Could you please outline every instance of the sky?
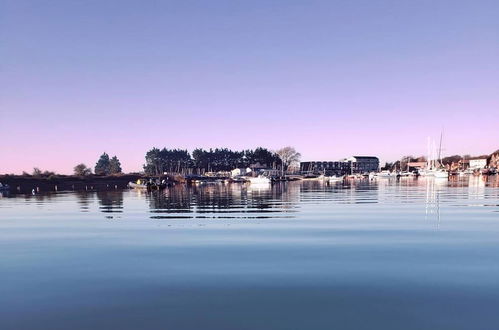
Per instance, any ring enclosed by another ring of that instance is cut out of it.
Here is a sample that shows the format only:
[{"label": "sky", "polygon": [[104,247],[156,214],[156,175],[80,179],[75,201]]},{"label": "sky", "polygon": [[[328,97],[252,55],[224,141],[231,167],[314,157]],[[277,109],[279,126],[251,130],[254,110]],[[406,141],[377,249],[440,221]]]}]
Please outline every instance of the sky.
[{"label": "sky", "polygon": [[102,151],[119,157],[125,171],[141,171],[146,151],[153,147],[182,148],[191,151],[195,148],[226,147],[239,150],[262,146],[273,150],[290,145],[302,153],[302,160],[335,160],[352,155],[374,155],[385,161],[397,160],[403,155],[426,155],[428,137],[438,140],[443,130],[443,155],[492,153],[499,145],[499,1],[424,0],[274,1],[221,1],[104,1],[42,1],[0,0],[0,173],[31,172],[33,167],[69,174],[75,165],[82,162],[93,167]]}]

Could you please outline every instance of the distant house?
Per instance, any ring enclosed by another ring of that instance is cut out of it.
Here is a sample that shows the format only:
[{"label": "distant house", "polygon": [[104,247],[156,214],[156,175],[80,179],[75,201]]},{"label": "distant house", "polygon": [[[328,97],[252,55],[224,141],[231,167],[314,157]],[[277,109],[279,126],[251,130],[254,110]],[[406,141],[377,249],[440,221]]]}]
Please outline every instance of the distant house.
[{"label": "distant house", "polygon": [[423,161],[425,162],[408,162],[408,167],[411,168],[418,169],[422,169],[426,167],[427,166],[427,162]]},{"label": "distant house", "polygon": [[377,157],[371,156],[353,156],[348,158],[347,158],[343,161],[350,162],[351,164],[351,171],[354,173],[367,173],[377,171],[379,170],[379,160]]},{"label": "distant house", "polygon": [[487,165],[487,158],[473,158],[469,159],[469,168],[474,169],[482,169],[486,167]]}]

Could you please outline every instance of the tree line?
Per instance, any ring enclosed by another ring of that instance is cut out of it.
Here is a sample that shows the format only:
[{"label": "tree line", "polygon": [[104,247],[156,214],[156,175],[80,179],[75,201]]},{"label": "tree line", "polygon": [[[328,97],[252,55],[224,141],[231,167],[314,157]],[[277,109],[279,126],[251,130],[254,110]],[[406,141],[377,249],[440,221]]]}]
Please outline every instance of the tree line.
[{"label": "tree line", "polygon": [[[122,172],[121,163],[117,157],[117,156],[110,157],[105,151],[99,158],[94,168],[94,173],[97,175],[106,175],[121,174]],[[85,164],[81,163],[74,167],[74,174],[78,176],[87,176],[92,174],[92,169],[88,167]]]},{"label": "tree line", "polygon": [[160,175],[166,172],[171,172],[187,174],[202,174],[206,172],[210,172],[229,171],[235,168],[255,167],[261,167],[285,170],[291,163],[299,160],[300,155],[293,147],[286,147],[274,152],[262,147],[259,147],[253,150],[234,151],[227,148],[211,148],[207,150],[200,148],[195,149],[191,154],[186,150],[181,149],[153,148],[146,153],[145,157],[144,172],[148,175]]},{"label": "tree line", "polygon": [[[256,167],[276,169],[286,171],[290,165],[299,161],[301,155],[292,147],[285,147],[276,151],[272,151],[266,148],[261,147],[239,151],[234,151],[227,148],[204,149],[200,148],[194,149],[191,155],[187,150],[179,149],[170,149],[164,148],[160,149],[155,147],[146,152],[143,168],[146,175],[161,175],[166,172],[172,173],[193,174],[203,174],[207,172],[212,172],[229,171],[236,168]],[[77,164],[73,169],[74,175],[78,176],[101,175],[113,175],[122,173],[121,161],[115,156],[111,157],[105,151],[97,161],[93,170],[84,163]],[[47,171],[42,171],[38,168],[34,168],[31,175],[23,171],[24,176],[45,177],[57,175],[53,172]]]}]

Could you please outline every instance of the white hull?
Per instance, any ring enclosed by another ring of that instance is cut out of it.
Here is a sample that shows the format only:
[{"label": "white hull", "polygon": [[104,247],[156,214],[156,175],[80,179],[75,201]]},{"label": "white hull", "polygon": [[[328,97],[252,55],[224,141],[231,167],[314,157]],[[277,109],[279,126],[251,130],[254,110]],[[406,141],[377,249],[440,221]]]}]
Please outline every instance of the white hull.
[{"label": "white hull", "polygon": [[344,177],[342,176],[336,177],[338,176],[331,176],[333,177],[329,177],[329,182],[338,182],[343,181]]},{"label": "white hull", "polygon": [[251,177],[247,179],[249,180],[251,184],[270,184],[271,182],[271,180],[269,178],[265,177]]},{"label": "white hull", "polygon": [[447,171],[435,171],[432,173],[435,178],[445,178],[447,179],[449,175]]},{"label": "white hull", "polygon": [[128,185],[129,188],[140,189],[147,189],[147,185],[134,183],[133,182],[129,182]]}]

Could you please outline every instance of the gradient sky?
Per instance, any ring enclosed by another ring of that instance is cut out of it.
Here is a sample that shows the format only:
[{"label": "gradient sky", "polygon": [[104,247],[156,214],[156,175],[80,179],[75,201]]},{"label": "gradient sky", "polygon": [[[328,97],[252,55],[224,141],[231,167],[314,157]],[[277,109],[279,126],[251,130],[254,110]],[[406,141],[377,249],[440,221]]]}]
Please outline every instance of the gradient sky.
[{"label": "gradient sky", "polygon": [[376,155],[383,160],[393,160],[407,154],[425,155],[427,136],[437,139],[444,129],[444,154],[488,154],[499,147],[499,1],[401,1],[349,0],[329,1],[185,1],[40,1],[0,0],[0,173],[30,172],[34,166],[62,173],[71,173],[74,166],[81,161],[92,167],[103,150],[119,157],[125,171],[140,171],[147,150],[154,146],[171,148],[222,147],[241,149],[263,146],[273,149],[288,145],[295,146],[305,160],[334,160],[354,154]]}]

